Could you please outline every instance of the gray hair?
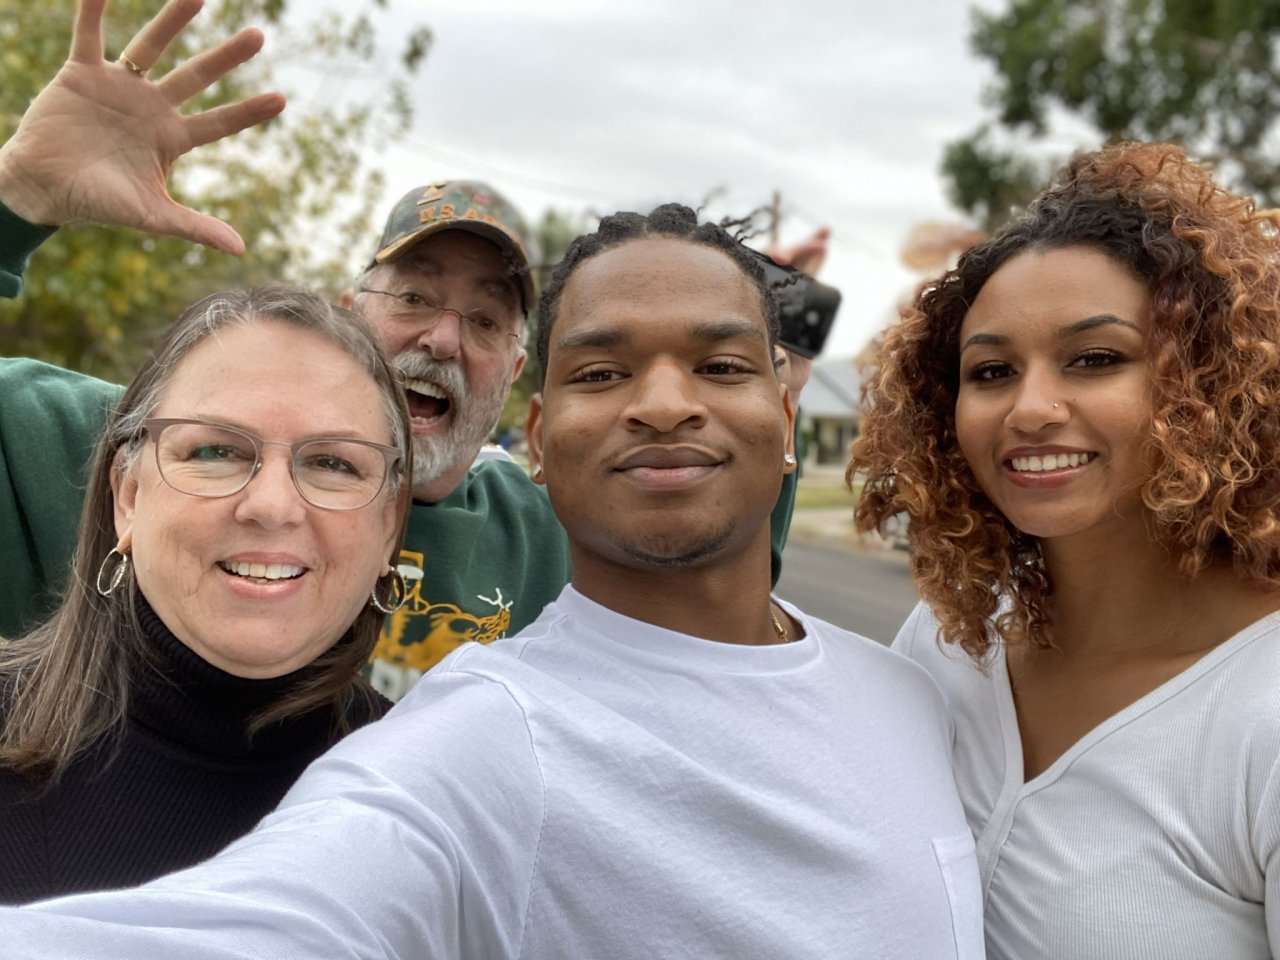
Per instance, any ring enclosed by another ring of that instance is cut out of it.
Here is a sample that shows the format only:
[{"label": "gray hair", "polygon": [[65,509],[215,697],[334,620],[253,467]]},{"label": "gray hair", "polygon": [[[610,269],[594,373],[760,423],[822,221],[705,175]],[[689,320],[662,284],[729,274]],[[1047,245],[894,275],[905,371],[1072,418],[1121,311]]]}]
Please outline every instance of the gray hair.
[{"label": "gray hair", "polygon": [[[196,345],[228,328],[269,321],[279,322],[317,333],[357,361],[378,386],[392,443],[401,451],[402,465],[412,445],[411,424],[400,412],[403,402],[399,376],[388,363],[373,333],[358,315],[335,305],[314,294],[300,288],[279,284],[248,290],[229,290],[215,293],[190,306],[169,331],[135,379],[130,391],[138,386],[139,394],[132,404],[121,403],[107,439],[117,447],[127,449],[128,466],[134,462],[141,445],[142,424],[155,413],[175,368]],[[388,477],[392,489],[397,489],[405,475],[401,468]]]},{"label": "gray hair", "polygon": [[[142,425],[156,410],[177,366],[196,345],[228,328],[259,323],[280,323],[317,334],[357,361],[379,388],[393,444],[402,452],[390,478],[389,491],[401,502],[401,536],[409,504],[412,448],[410,417],[399,379],[370,330],[358,316],[302,289],[272,284],[251,291],[231,290],[212,294],[187,308],[162,339],[109,416],[92,465],[66,597],[50,620],[26,635],[0,644],[0,689],[9,700],[9,711],[0,730],[0,764],[53,783],[81,748],[118,729],[126,714],[132,668],[151,657],[137,618],[137,588],[132,578],[106,598],[95,591],[97,568],[117,542],[111,481],[113,471],[128,471],[136,461],[144,442]],[[255,716],[251,732],[288,717],[329,707],[336,728],[345,730],[347,710],[358,697],[372,702],[376,695],[359,673],[376,643],[383,615],[366,605],[339,643],[316,659],[295,688]]]}]

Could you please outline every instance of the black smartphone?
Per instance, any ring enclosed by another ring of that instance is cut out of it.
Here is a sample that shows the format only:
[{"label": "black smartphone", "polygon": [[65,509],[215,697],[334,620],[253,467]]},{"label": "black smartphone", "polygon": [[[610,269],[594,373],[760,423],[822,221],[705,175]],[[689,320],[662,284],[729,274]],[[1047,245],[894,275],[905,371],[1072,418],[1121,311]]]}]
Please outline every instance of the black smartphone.
[{"label": "black smartphone", "polygon": [[841,300],[840,291],[792,267],[777,264],[765,254],[752,250],[763,266],[767,280],[778,298],[780,310],[780,342],[786,348],[811,360],[820,354],[834,322]]}]

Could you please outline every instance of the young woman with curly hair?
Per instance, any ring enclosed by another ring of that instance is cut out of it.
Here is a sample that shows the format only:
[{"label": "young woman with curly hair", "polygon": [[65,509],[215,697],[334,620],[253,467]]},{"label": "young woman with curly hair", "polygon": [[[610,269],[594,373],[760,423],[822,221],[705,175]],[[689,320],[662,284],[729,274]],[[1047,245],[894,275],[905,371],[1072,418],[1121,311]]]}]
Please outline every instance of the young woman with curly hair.
[{"label": "young woman with curly hair", "polygon": [[1275,216],[1224,190],[1175,146],[1126,144],[1075,159],[1015,223],[964,255],[955,268],[922,290],[913,308],[884,337],[849,475],[864,481],[856,522],[871,530],[902,511],[909,514],[914,570],[922,602],[902,629],[894,646],[926,667],[943,689],[956,719],[953,765],[979,854],[991,958],[1259,958],[1280,956],[1280,465],[1280,227]]}]

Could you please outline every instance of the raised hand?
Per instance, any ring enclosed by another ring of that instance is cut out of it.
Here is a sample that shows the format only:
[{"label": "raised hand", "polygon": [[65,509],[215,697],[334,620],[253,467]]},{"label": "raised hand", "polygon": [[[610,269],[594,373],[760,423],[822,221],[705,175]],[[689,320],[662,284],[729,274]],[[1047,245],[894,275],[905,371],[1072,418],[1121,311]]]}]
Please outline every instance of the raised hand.
[{"label": "raised hand", "polygon": [[284,96],[272,92],[190,116],[182,115],[180,106],[257,53],[264,41],[260,30],[246,29],[152,81],[145,75],[203,6],[203,0],[171,0],[131,39],[117,63],[103,59],[102,16],[108,0],[81,0],[69,59],[31,104],[13,137],[0,148],[0,201],[29,222],[51,226],[81,220],[176,236],[236,255],[245,249],[240,235],[225,222],[177,204],[167,193],[167,180],[173,162],[196,147],[224,138],[277,115],[284,108]]},{"label": "raised hand", "polygon": [[822,227],[808,238],[797,245],[784,249],[769,249],[768,254],[778,264],[789,265],[811,276],[816,276],[825,262],[829,250],[830,228]]}]

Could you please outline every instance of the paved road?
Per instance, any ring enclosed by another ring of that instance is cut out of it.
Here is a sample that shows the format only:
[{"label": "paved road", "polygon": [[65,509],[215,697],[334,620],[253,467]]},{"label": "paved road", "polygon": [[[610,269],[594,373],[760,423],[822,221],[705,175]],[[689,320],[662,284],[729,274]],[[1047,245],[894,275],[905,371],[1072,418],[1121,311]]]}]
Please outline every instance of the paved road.
[{"label": "paved road", "polygon": [[874,550],[852,552],[846,549],[796,541],[793,537],[785,548],[782,573],[776,594],[815,616],[887,644],[891,641],[917,599],[910,577],[905,553]]}]

